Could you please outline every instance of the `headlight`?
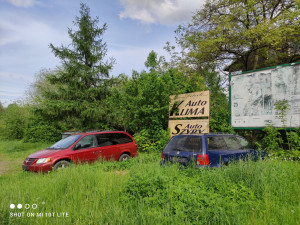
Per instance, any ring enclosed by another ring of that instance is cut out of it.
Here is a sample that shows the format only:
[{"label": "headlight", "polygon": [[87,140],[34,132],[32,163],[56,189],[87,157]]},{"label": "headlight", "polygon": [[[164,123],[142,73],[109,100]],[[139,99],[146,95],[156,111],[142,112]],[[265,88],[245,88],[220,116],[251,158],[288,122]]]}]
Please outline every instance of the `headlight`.
[{"label": "headlight", "polygon": [[51,159],[49,158],[41,158],[37,160],[36,164],[41,164],[49,162]]}]

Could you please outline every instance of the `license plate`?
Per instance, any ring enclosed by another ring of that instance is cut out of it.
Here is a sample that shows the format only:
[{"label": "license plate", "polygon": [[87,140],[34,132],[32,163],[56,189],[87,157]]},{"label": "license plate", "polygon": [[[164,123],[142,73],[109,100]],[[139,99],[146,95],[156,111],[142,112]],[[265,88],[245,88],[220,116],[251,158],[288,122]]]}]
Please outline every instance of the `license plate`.
[{"label": "license plate", "polygon": [[179,157],[172,157],[171,156],[170,161],[174,162],[183,163],[187,163],[188,162],[187,158]]}]

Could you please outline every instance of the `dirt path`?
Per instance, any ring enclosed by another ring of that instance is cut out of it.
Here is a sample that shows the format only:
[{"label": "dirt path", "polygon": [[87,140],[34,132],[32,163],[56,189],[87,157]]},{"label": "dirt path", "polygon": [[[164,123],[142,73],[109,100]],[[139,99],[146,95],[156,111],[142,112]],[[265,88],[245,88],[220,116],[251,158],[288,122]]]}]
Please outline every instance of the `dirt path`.
[{"label": "dirt path", "polygon": [[0,161],[0,176],[7,173],[9,170],[9,162],[4,161]]},{"label": "dirt path", "polygon": [[8,161],[7,161],[6,157],[2,154],[0,154],[0,176],[6,174],[10,171],[10,166],[12,164]]}]

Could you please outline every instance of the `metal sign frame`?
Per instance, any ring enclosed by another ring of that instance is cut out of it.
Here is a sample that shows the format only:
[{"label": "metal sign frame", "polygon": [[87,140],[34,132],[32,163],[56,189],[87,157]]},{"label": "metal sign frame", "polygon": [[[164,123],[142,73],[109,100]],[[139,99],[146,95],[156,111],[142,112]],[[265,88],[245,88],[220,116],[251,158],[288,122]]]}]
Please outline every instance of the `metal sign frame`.
[{"label": "metal sign frame", "polygon": [[[277,69],[283,68],[289,66],[295,66],[295,65],[299,66],[300,62],[296,62],[294,63],[286,64],[270,67],[254,70],[242,72],[232,73],[229,74],[229,102],[230,116],[229,121],[231,126],[235,129],[247,129],[251,130],[256,129],[264,129],[266,125],[266,124],[263,126],[252,126],[254,127],[248,126],[241,126],[233,124],[233,114],[234,112],[232,104],[234,100],[232,98],[232,77],[235,76],[243,76],[241,75],[248,76],[246,75],[251,76],[251,74],[253,74],[257,72],[268,70]],[[298,128],[297,126],[288,126],[287,128],[291,129]],[[271,122],[273,117],[274,119],[274,115],[272,115],[272,119],[270,115],[270,117]],[[278,127],[283,127],[281,126],[275,126]]]}]

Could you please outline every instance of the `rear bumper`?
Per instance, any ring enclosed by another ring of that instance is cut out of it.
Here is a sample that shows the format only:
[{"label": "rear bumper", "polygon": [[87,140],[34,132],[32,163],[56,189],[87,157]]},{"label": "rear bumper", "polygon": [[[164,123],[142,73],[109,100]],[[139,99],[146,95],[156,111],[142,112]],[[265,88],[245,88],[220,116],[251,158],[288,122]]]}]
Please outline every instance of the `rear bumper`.
[{"label": "rear bumper", "polygon": [[[195,168],[207,168],[214,167],[216,166],[210,165],[196,165]],[[166,160],[161,160],[160,165],[163,166],[169,163],[171,164],[175,163],[174,162]],[[189,166],[188,165],[188,162],[187,164],[185,163],[181,163],[175,162],[185,167]]]}]

